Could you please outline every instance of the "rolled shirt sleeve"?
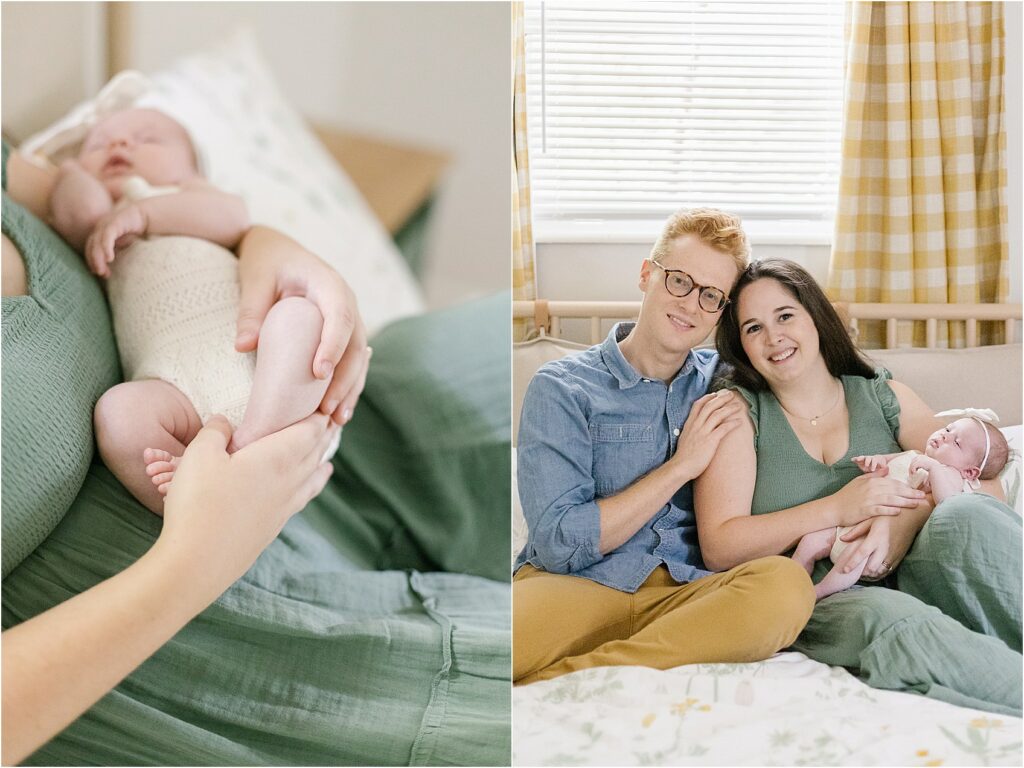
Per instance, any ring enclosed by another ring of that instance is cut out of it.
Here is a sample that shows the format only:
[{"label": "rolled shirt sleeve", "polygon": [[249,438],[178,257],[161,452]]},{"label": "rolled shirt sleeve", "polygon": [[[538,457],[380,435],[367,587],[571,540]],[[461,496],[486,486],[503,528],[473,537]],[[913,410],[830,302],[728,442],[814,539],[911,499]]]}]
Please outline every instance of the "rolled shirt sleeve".
[{"label": "rolled shirt sleeve", "polygon": [[525,395],[518,439],[518,463],[520,499],[529,530],[527,546],[520,560],[528,561],[548,572],[564,574],[584,569],[600,560],[600,512],[595,499],[595,484],[593,474],[593,453],[584,400],[573,383],[558,371],[542,368],[532,380]]}]

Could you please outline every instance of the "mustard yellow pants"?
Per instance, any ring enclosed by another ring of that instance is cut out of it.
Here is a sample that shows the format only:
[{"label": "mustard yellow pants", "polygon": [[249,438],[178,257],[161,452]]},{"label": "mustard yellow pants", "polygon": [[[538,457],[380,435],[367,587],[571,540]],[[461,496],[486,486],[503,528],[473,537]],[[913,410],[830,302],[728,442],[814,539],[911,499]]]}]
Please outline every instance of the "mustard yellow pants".
[{"label": "mustard yellow pants", "polygon": [[663,669],[689,663],[746,662],[765,659],[794,642],[811,615],[815,602],[814,588],[805,570],[789,558],[773,555],[682,585],[674,581],[664,565],[659,566],[633,595],[580,577],[547,573],[525,564],[516,574],[513,585],[513,679],[516,684],[527,684],[596,666],[639,665]]}]

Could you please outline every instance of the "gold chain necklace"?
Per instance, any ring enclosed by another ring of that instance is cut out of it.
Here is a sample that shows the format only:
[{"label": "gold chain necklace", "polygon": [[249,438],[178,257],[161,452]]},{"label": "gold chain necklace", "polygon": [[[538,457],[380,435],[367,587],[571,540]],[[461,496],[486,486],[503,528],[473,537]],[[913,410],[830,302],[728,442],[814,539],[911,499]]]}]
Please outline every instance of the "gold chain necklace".
[{"label": "gold chain necklace", "polygon": [[810,418],[799,416],[793,413],[783,405],[781,400],[776,397],[777,401],[784,412],[797,419],[809,421],[812,427],[816,427],[819,419],[829,414],[837,405],[840,400],[844,390],[840,381],[836,397],[833,403],[828,409],[820,414]]}]

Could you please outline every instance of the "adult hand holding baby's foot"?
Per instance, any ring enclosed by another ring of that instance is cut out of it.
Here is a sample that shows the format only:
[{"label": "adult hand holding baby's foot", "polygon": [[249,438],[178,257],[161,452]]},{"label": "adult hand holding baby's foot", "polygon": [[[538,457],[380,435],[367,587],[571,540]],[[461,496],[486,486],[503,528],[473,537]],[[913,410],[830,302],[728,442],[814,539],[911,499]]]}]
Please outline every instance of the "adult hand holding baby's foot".
[{"label": "adult hand holding baby's foot", "polygon": [[226,451],[233,431],[224,416],[213,416],[194,438],[178,462],[165,498],[163,531],[153,549],[174,560],[175,567],[201,573],[211,592],[211,600],[249,568],[261,551],[275,538],[291,516],[323,489],[333,469],[331,463],[320,460],[338,428],[330,427],[328,416],[316,413],[296,424],[262,438],[231,455]]},{"label": "adult hand holding baby's foot", "polygon": [[109,264],[115,259],[116,250],[129,246],[139,236],[144,236],[148,228],[148,222],[143,208],[135,202],[108,213],[100,220],[86,242],[85,255],[87,263],[94,274],[105,278],[110,276]]},{"label": "adult hand holding baby's foot", "polygon": [[317,306],[323,318],[321,340],[311,363],[314,378],[330,381],[320,405],[320,410],[331,417],[335,424],[343,425],[350,420],[364,387],[372,351],[367,344],[367,335],[354,293],[347,283],[334,269],[290,238],[266,227],[253,226],[239,245],[239,266],[240,298],[235,349],[243,353],[256,349],[262,324],[272,306],[284,297],[302,296]]}]

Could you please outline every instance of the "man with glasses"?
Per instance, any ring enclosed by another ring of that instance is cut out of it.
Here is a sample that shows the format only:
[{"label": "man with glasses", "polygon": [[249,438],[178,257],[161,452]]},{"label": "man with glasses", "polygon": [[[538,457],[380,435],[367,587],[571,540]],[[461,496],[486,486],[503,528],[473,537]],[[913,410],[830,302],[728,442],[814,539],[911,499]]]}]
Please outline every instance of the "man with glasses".
[{"label": "man with glasses", "polygon": [[697,348],[713,331],[733,285],[749,260],[749,247],[738,218],[714,209],[691,209],[672,215],[639,274],[644,300],[636,323],[618,323],[601,345],[543,366],[532,380],[524,400],[518,440],[519,491],[529,530],[528,542],[515,561],[513,679],[520,685],[595,666],[642,665],[663,669],[687,663],[752,661],[766,658],[795,640],[814,608],[814,591],[806,572],[787,557],[766,557],[715,575],[705,568],[699,549],[691,483],[707,467],[722,437],[748,418],[746,404],[732,391],[706,395],[719,359],[714,349]]}]

